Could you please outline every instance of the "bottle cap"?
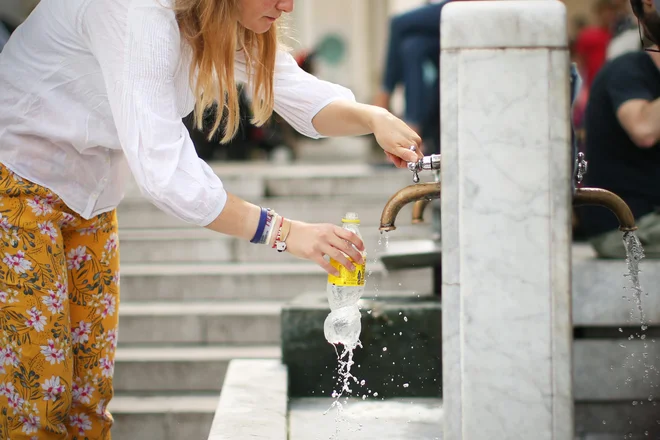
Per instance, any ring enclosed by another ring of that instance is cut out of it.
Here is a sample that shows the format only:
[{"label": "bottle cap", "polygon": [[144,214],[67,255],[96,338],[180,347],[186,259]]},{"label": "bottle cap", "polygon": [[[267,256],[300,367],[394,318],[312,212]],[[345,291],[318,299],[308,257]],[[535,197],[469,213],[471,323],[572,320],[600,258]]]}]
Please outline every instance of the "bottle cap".
[{"label": "bottle cap", "polygon": [[343,223],[349,223],[360,224],[360,221],[357,213],[353,212],[349,212],[348,211],[342,220]]}]

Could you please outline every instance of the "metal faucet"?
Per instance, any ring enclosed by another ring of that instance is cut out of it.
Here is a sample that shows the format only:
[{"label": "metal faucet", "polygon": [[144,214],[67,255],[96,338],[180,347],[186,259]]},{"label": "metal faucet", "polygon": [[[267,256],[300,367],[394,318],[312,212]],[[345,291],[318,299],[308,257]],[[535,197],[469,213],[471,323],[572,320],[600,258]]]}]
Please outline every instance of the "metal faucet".
[{"label": "metal faucet", "polygon": [[[400,190],[391,197],[385,206],[381,216],[380,231],[391,231],[396,229],[395,223],[396,217],[402,208],[409,203],[414,201],[426,204],[422,205],[416,205],[416,210],[420,212],[419,217],[422,218],[424,209],[429,201],[440,198],[441,188],[441,183],[439,178],[440,162],[441,157],[439,153],[434,155],[426,156],[416,162],[408,162],[408,168],[413,174],[413,180],[414,184]],[[419,183],[419,172],[425,170],[432,170],[439,171],[435,183]],[[415,151],[415,147],[411,147],[411,151]]]},{"label": "metal faucet", "polygon": [[[424,213],[427,207],[431,201],[426,199],[416,201],[413,207],[412,216],[412,224],[420,224],[424,223]],[[440,183],[440,170],[434,170],[435,182]]]},{"label": "metal faucet", "polygon": [[[616,217],[620,225],[619,229],[623,232],[635,231],[637,229],[634,216],[628,205],[617,195],[607,190],[598,188],[577,188],[577,184],[573,198],[573,207],[592,205],[604,207],[610,210]],[[585,159],[584,153],[579,153],[576,161],[575,174],[575,179],[578,184],[582,182],[584,176],[588,170],[588,163]]]}]

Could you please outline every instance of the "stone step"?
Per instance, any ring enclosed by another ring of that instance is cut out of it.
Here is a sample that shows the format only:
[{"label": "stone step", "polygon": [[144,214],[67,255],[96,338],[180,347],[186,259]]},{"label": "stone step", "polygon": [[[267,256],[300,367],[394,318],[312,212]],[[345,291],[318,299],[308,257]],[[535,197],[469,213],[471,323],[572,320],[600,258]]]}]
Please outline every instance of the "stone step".
[{"label": "stone step", "polygon": [[217,344],[232,345],[255,345],[280,344],[280,314],[283,302],[229,302],[225,303],[207,302],[165,303],[161,302],[145,303],[123,302],[120,307],[121,333],[119,340],[119,347],[148,343],[151,348],[155,345],[182,344],[207,345]]},{"label": "stone step", "polygon": [[287,390],[287,368],[278,360],[233,360],[230,365],[225,379],[208,440],[242,440],[246,438],[277,440],[287,440],[287,405],[288,401]]},{"label": "stone step", "polygon": [[604,340],[588,339],[579,339],[574,342],[573,356],[574,396],[577,401],[586,402],[637,401],[652,405],[647,399],[655,400],[660,393],[660,341],[650,337],[643,341],[639,339],[628,341],[629,333],[622,333],[621,339],[608,339]]},{"label": "stone step", "polygon": [[[324,290],[327,282],[327,273],[313,263],[301,262],[296,263],[182,264],[127,264],[122,267],[121,292],[123,301],[145,302],[154,301],[192,301],[247,300],[251,301],[264,300],[286,300],[306,292]],[[370,262],[366,268],[372,272],[367,279],[365,291],[379,290],[415,292],[421,294],[431,293],[433,289],[432,268],[412,269],[386,273],[381,263]]]},{"label": "stone step", "polygon": [[[573,313],[574,325],[578,327],[621,327],[638,325],[640,321],[639,312],[633,296],[626,263],[623,259],[619,260],[611,260],[597,259],[591,247],[583,244],[573,245],[572,259]],[[643,259],[640,264],[640,272],[639,277],[643,293],[641,299],[642,305],[647,321],[651,323],[660,323],[660,259]]]},{"label": "stone step", "polygon": [[[250,202],[273,209],[280,214],[291,219],[315,223],[339,223],[346,212],[357,212],[362,222],[362,229],[379,226],[382,212],[391,194],[370,197],[344,196],[312,197],[282,197],[259,199],[249,199]],[[190,227],[190,225],[178,219],[163,212],[154,205],[143,199],[125,199],[118,208],[119,225],[123,228],[169,228]],[[397,217],[397,225],[411,225],[413,202],[402,208]],[[430,219],[430,211],[427,207],[427,215]]]},{"label": "stone step", "polygon": [[114,389],[118,392],[134,393],[201,392],[213,392],[220,391],[229,362],[234,359],[280,359],[280,347],[275,345],[267,346],[235,347],[218,346],[160,347],[123,347],[117,349],[115,364]]},{"label": "stone step", "polygon": [[207,440],[219,396],[214,394],[182,395],[165,395],[146,397],[141,396],[123,395],[119,392],[108,405],[115,421],[112,430],[112,438],[119,440],[129,439],[150,440]]},{"label": "stone step", "polygon": [[[289,253],[281,254],[249,242],[202,228],[188,227],[189,228],[120,229],[121,257],[122,263],[130,263],[193,262],[289,262],[300,261]],[[389,242],[393,245],[398,242],[431,237],[430,226],[424,225],[403,225],[395,231],[387,234]],[[381,234],[376,227],[366,227],[361,231],[368,254],[375,256],[384,250],[385,234]]]},{"label": "stone step", "polygon": [[[318,196],[344,195],[349,196],[366,196],[389,195],[412,183],[412,175],[409,171],[388,166],[374,166],[366,164],[300,164],[278,165],[263,162],[235,163],[217,163],[211,163],[212,170],[221,178],[226,189],[230,192],[248,200],[265,197]],[[135,182],[131,179],[128,184],[125,199],[131,200],[143,198]],[[421,181],[433,181],[433,175],[427,171],[420,174]]]}]

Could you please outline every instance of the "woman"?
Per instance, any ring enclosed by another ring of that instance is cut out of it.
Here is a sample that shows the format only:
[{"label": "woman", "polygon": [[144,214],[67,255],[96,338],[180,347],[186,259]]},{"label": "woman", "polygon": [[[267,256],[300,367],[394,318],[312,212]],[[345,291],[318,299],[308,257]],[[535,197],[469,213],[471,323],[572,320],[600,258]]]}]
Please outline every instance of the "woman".
[{"label": "woman", "polygon": [[293,10],[293,0],[44,0],[15,32],[0,55],[0,294],[2,341],[0,345],[0,439],[109,439],[112,419],[105,407],[111,399],[119,297],[117,226],[115,210],[123,195],[125,177],[132,172],[144,195],[163,210],[186,221],[223,233],[269,246],[314,261],[331,274],[337,271],[323,259],[326,254],[350,269],[353,265],[342,253],[359,263],[363,242],[338,226],[291,221],[227,193],[219,180],[197,156],[181,118],[195,108],[199,123],[204,109],[224,97],[228,123],[221,135],[228,141],[238,129],[236,81],[246,82],[252,92],[256,122],[264,123],[275,110],[302,133],[312,137],[373,134],[393,162],[400,167],[419,156],[408,149],[421,141],[409,127],[382,109],[356,103],[351,92],[303,73],[288,54],[278,51],[277,22],[281,14]]}]

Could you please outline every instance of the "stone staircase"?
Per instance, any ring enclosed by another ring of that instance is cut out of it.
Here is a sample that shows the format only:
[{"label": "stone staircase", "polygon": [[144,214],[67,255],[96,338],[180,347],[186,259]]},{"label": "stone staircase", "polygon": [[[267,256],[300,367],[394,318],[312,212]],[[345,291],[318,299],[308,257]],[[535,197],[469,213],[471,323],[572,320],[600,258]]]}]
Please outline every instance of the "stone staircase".
[{"label": "stone staircase", "polygon": [[[233,359],[278,359],[280,355],[280,309],[285,302],[303,293],[325,290],[325,273],[315,265],[268,249],[188,225],[166,215],[142,198],[133,185],[119,211],[122,270],[119,343],[115,367],[115,396],[110,407],[116,420],[112,438],[151,440],[185,439],[194,440],[207,438],[228,364]],[[303,165],[275,166],[251,163],[213,166],[228,190],[255,203],[271,207],[287,217],[305,221],[339,223],[345,211],[357,211],[360,216],[372,272],[367,289],[426,293],[431,291],[432,278],[430,268],[387,273],[375,259],[380,234],[377,228],[383,206],[392,194],[412,182],[408,171],[362,165]],[[399,214],[397,231],[391,234],[391,241],[428,237],[428,226],[410,224],[412,206],[408,206]]]}]

